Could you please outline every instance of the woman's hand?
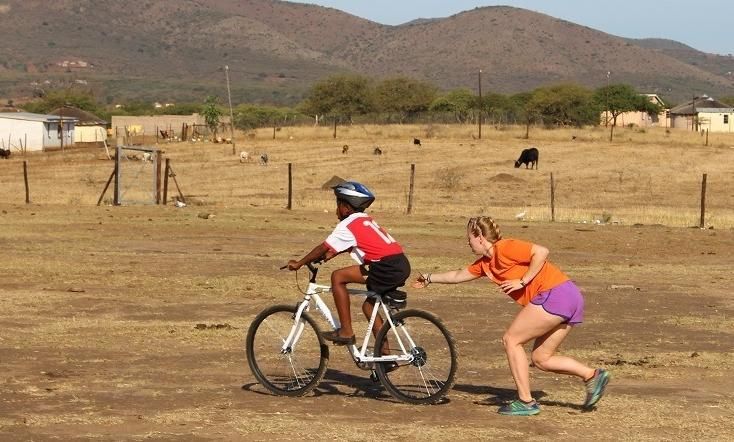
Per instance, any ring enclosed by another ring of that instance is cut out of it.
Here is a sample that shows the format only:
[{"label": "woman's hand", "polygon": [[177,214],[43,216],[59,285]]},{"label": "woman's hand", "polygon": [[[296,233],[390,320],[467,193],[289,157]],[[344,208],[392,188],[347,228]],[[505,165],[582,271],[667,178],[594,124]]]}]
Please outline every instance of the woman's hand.
[{"label": "woman's hand", "polygon": [[428,274],[420,274],[418,278],[416,280],[412,285],[413,288],[424,288],[428,286],[431,282],[430,277],[430,273]]},{"label": "woman's hand", "polygon": [[503,282],[498,285],[504,293],[507,294],[525,287],[521,279],[515,279],[513,280],[508,280]]}]

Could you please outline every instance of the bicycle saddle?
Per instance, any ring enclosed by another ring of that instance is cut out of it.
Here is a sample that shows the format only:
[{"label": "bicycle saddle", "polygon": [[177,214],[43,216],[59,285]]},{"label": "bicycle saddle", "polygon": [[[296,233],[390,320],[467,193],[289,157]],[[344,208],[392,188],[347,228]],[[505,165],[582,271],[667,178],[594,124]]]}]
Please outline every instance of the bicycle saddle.
[{"label": "bicycle saddle", "polygon": [[386,303],[391,307],[398,309],[403,308],[407,305],[407,293],[403,291],[397,290],[392,290],[382,294],[382,300]]}]

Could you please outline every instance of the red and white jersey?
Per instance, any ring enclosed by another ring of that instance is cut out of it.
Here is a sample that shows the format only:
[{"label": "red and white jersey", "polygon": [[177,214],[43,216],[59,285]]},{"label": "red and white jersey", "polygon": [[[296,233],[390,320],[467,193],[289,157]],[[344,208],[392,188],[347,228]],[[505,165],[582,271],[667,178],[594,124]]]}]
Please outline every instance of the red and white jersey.
[{"label": "red and white jersey", "polygon": [[360,264],[380,261],[384,257],[403,253],[402,248],[396,240],[382,228],[367,214],[357,211],[341,221],[323,243],[332,251],[338,253],[352,248],[350,254],[354,260]]}]

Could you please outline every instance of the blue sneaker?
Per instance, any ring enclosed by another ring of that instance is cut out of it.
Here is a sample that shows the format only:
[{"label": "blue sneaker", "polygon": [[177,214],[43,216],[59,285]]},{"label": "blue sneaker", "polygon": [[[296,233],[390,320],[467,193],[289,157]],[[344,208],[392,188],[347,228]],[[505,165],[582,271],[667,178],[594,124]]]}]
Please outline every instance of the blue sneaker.
[{"label": "blue sneaker", "polygon": [[534,400],[530,403],[526,403],[520,400],[514,400],[508,404],[504,405],[498,409],[498,413],[503,415],[526,416],[536,415],[536,414],[540,413],[540,408],[538,403]]},{"label": "blue sneaker", "polygon": [[583,406],[586,410],[591,408],[603,397],[607,385],[612,375],[606,370],[602,368],[596,369],[593,377],[585,382],[587,394]]}]

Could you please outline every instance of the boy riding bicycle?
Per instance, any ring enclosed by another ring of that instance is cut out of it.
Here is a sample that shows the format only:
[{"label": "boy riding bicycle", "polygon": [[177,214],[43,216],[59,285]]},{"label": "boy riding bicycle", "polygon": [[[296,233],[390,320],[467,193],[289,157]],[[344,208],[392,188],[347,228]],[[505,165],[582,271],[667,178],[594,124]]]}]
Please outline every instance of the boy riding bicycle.
[{"label": "boy riding bicycle", "polygon": [[[298,261],[292,260],[288,262],[288,270],[297,270],[304,265],[322,258],[328,260],[341,253],[347,251],[358,264],[338,269],[331,273],[332,291],[341,327],[334,331],[322,333],[322,337],[339,345],[348,345],[356,343],[351,321],[350,302],[347,286],[348,282],[367,284],[367,289],[382,295],[403,286],[410,275],[410,264],[399,243],[363,211],[374,202],[375,197],[367,187],[357,182],[343,182],[333,188],[336,198],[336,214],[340,221],[324,242],[320,244]],[[375,302],[374,298],[367,298],[362,307],[363,313],[368,319],[371,317]],[[372,329],[375,335],[384,322],[378,314]]]}]

